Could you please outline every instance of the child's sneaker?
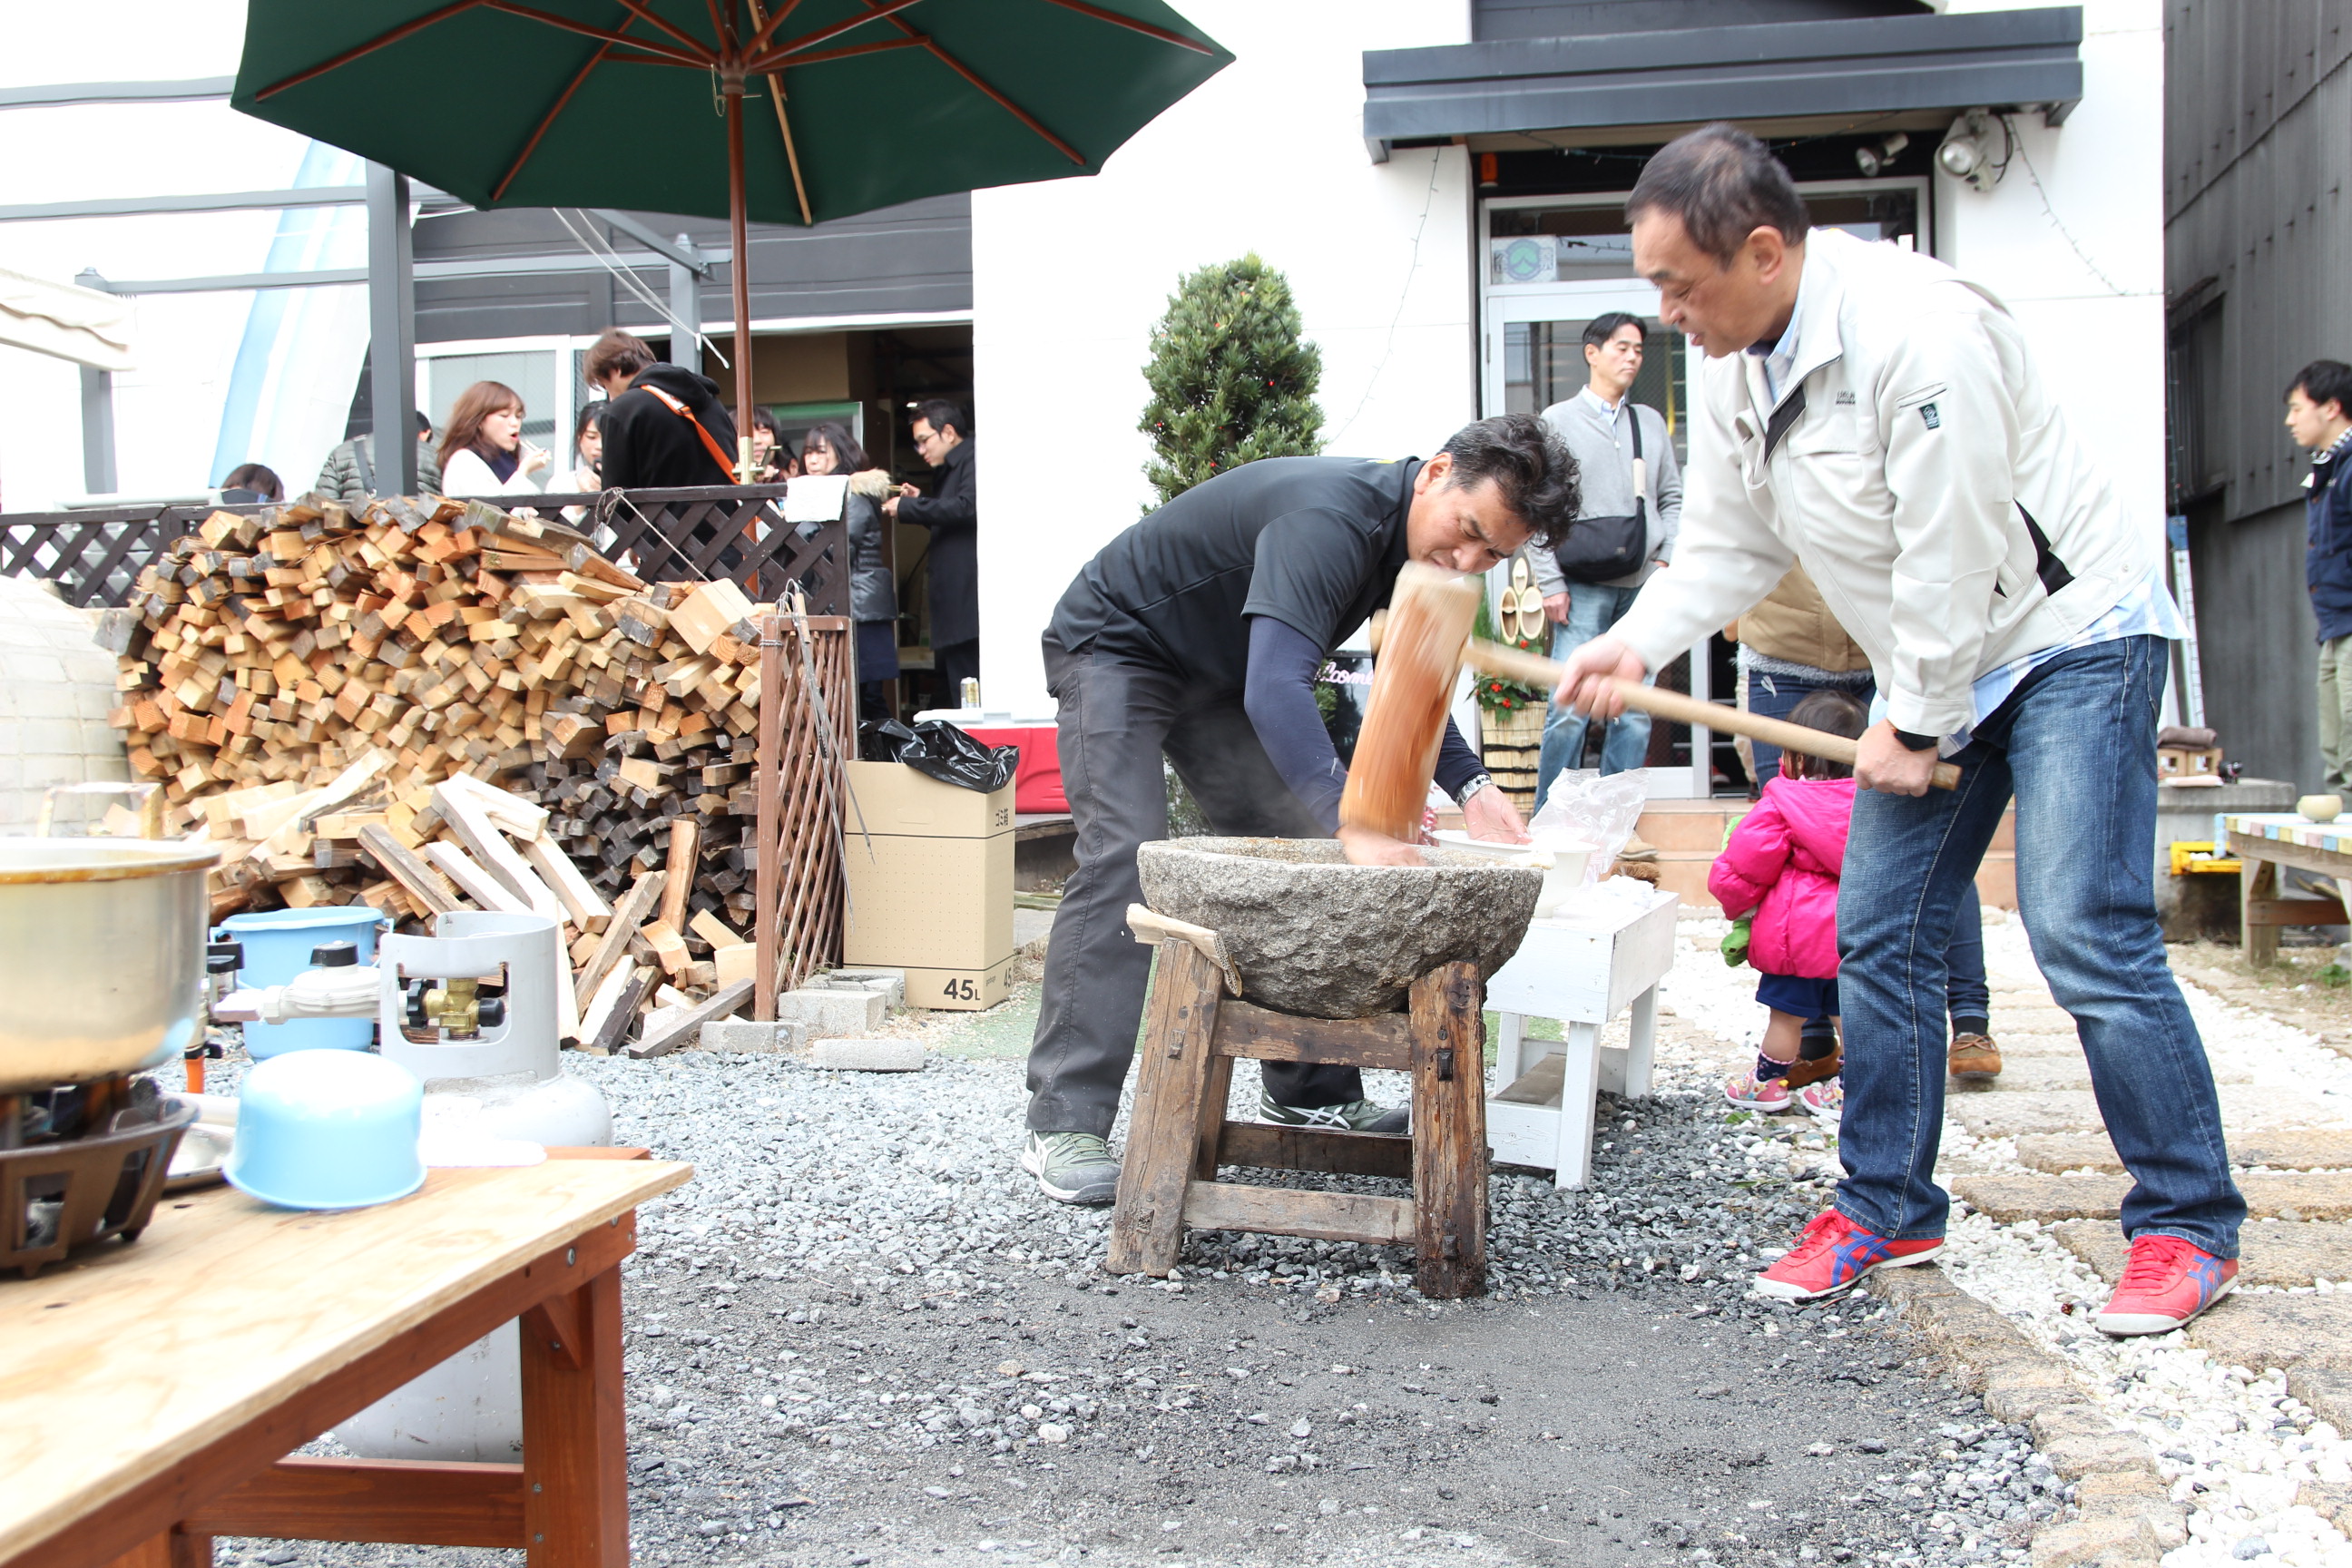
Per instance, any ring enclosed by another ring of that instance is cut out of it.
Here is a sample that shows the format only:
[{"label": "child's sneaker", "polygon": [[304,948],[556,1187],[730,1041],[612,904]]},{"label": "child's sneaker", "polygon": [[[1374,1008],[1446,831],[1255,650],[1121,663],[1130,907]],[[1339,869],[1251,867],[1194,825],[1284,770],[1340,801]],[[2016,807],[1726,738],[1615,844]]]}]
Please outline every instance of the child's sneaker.
[{"label": "child's sneaker", "polygon": [[1794,1246],[1752,1281],[1752,1289],[1759,1296],[1791,1301],[1809,1301],[1843,1291],[1878,1268],[1906,1266],[1927,1261],[1941,1250],[1942,1237],[1904,1241],[1891,1240],[1865,1231],[1834,1209],[1817,1215],[1807,1226]]},{"label": "child's sneaker", "polygon": [[1794,1102],[1784,1080],[1779,1078],[1759,1079],[1752,1067],[1747,1073],[1727,1082],[1725,1090],[1728,1102],[1736,1107],[1767,1114],[1776,1114],[1790,1110]]},{"label": "child's sneaker", "polygon": [[1842,1115],[1843,1096],[1841,1077],[1832,1077],[1804,1086],[1796,1097],[1801,1109],[1834,1130]]},{"label": "child's sneaker", "polygon": [[2133,1239],[2126,1268],[2112,1297],[2093,1321],[2096,1329],[2114,1337],[2166,1332],[2183,1326],[2232,1290],[2238,1271],[2238,1262],[2211,1256],[2184,1239],[2168,1236],[2145,1235]]}]

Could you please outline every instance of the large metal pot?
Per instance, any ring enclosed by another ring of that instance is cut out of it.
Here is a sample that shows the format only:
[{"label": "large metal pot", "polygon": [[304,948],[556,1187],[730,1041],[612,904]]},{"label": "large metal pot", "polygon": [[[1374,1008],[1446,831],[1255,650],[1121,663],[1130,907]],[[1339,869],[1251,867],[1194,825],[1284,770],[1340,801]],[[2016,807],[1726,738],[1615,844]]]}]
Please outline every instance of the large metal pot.
[{"label": "large metal pot", "polygon": [[0,838],[0,1093],[25,1092],[162,1064],[194,1043],[203,1027],[201,983],[209,912],[205,877],[220,854],[215,846],[108,838]]}]

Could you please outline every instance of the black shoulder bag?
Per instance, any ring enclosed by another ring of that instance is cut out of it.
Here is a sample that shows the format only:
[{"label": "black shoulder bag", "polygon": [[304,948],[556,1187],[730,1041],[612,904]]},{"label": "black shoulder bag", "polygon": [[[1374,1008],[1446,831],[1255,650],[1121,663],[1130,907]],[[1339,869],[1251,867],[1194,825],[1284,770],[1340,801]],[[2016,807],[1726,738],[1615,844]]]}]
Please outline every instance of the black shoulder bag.
[{"label": "black shoulder bag", "polygon": [[1639,407],[1628,408],[1633,432],[1633,479],[1637,508],[1632,515],[1580,519],[1571,525],[1565,538],[1554,550],[1561,574],[1571,582],[1596,584],[1614,581],[1639,570],[1644,557],[1647,535],[1646,501],[1646,465],[1643,458]]}]

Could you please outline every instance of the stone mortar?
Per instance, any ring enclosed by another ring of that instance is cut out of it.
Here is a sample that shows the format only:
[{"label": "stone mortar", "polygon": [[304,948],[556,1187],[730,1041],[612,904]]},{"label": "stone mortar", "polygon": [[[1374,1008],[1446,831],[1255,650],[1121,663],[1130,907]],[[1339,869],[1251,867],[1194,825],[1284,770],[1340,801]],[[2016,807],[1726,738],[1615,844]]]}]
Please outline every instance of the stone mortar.
[{"label": "stone mortar", "polygon": [[1421,867],[1363,867],[1348,864],[1336,840],[1198,837],[1145,843],[1139,847],[1139,869],[1146,903],[1158,913],[1217,931],[1240,970],[1245,998],[1274,1009],[1314,1016],[1349,1019],[1401,1007],[1412,982],[1444,963],[1473,961],[1486,978],[1516,952],[1528,926],[1542,883],[1542,873],[1454,851],[1423,848]]}]

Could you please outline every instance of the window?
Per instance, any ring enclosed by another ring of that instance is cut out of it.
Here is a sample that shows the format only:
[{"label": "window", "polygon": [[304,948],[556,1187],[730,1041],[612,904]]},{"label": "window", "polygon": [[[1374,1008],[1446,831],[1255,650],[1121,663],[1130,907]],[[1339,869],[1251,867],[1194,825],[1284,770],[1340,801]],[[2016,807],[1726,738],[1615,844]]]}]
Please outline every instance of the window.
[{"label": "window", "polygon": [[2227,478],[2219,421],[2222,383],[2222,299],[2216,295],[2189,313],[2176,317],[2168,338],[2168,424],[2172,505],[2177,510],[2223,488]]}]

